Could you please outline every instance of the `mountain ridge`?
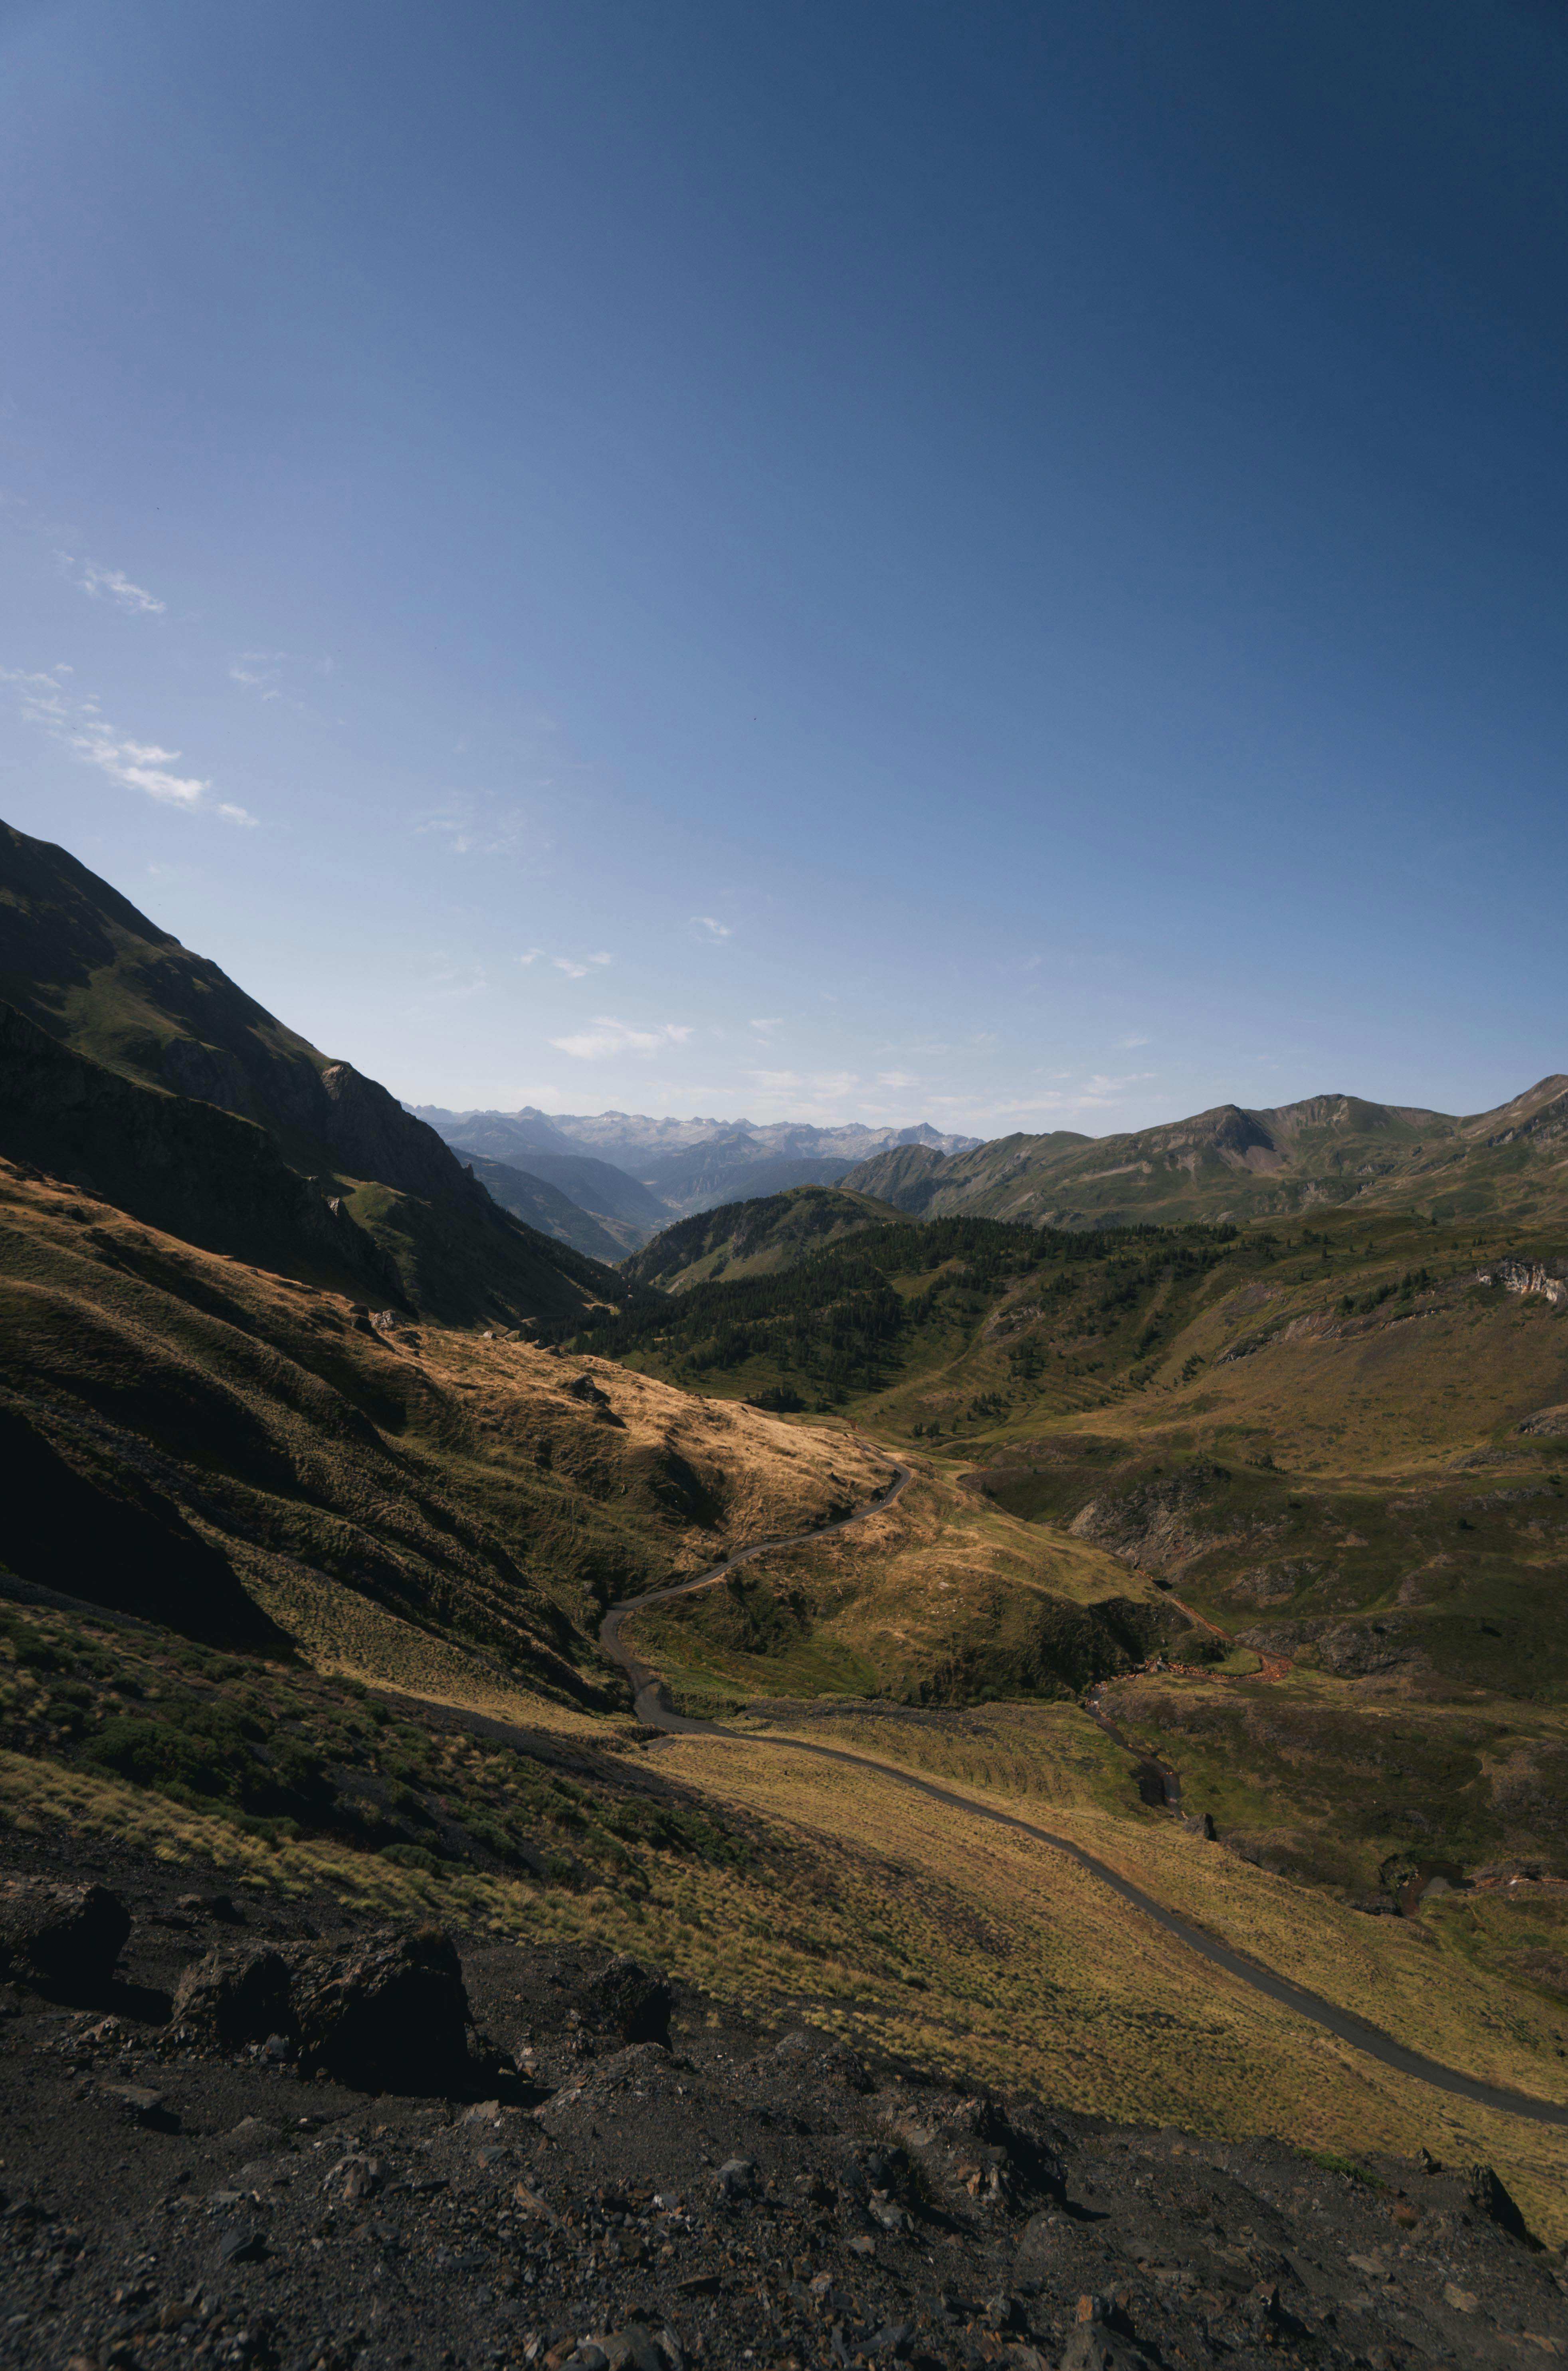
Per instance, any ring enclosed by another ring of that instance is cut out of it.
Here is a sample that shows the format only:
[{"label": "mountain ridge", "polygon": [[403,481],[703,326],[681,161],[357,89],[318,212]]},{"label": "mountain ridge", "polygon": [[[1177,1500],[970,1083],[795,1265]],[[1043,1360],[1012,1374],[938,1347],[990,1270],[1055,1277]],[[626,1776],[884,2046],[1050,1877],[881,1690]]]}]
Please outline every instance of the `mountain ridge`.
[{"label": "mountain ridge", "polygon": [[322,1231],[283,1180],[291,1174],[337,1219],[345,1211],[378,1262],[338,1227],[339,1251],[352,1254],[361,1289],[454,1321],[558,1316],[614,1287],[609,1272],[501,1209],[435,1132],[352,1064],[329,1058],[63,849],[0,824],[0,997],[16,1016],[4,1038],[10,1093],[0,1123],[0,1149],[43,1170],[86,1175],[149,1219],[240,1256],[245,1244],[224,1213],[231,1169],[249,1180],[261,1232],[251,1254],[286,1264]]},{"label": "mountain ridge", "polygon": [[1533,1158],[1568,1141],[1568,1074],[1551,1073],[1501,1105],[1469,1116],[1375,1102],[1341,1092],[1313,1095],[1282,1106],[1249,1108],[1228,1102],[1181,1119],[1099,1138],[1017,1134],[952,1155],[883,1153],[847,1173],[844,1186],[892,1202],[914,1216],[974,1215],[1069,1227],[1191,1219],[1243,1220],[1355,1200],[1426,1199],[1431,1216],[1461,1220],[1511,1206],[1534,1190],[1563,1195],[1564,1182],[1529,1168]]},{"label": "mountain ridge", "polygon": [[[494,1110],[457,1112],[437,1105],[413,1105],[409,1111],[436,1128],[449,1144],[480,1151],[546,1179],[598,1216],[648,1220],[653,1228],[738,1198],[754,1198],[803,1185],[835,1185],[858,1161],[905,1144],[953,1151],[976,1148],[980,1139],[940,1133],[923,1121],[899,1129],[857,1122],[824,1127],[806,1122],[659,1118],[614,1111],[594,1116],[545,1113],[530,1105],[511,1114]],[[570,1157],[595,1163],[595,1177],[573,1175],[565,1165]]]}]

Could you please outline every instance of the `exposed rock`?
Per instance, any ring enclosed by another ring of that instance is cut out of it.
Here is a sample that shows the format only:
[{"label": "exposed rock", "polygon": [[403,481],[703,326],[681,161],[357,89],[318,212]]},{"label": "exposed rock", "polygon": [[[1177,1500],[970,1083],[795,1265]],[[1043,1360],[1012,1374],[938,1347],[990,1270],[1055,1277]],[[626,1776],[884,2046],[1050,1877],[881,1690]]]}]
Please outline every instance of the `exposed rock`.
[{"label": "exposed rock", "polygon": [[1477,2163],[1469,2169],[1468,2187],[1470,2198],[1478,2210],[1511,2236],[1533,2247],[1539,2245],[1528,2231],[1520,2209],[1492,2166]]},{"label": "exposed rock", "polygon": [[171,2020],[225,2050],[294,2030],[289,1967],[276,1949],[255,1948],[233,1955],[215,1950],[183,1972],[175,1994]]},{"label": "exposed rock", "polygon": [[755,2195],[760,2185],[757,2167],[752,2160],[736,2157],[726,2160],[717,2170],[715,2180],[721,2193],[728,2200],[734,2201]]},{"label": "exposed rock", "polygon": [[115,1895],[99,1885],[61,1885],[20,1879],[0,1887],[0,1974],[29,1984],[51,1986],[69,1996],[89,1999],[112,1984],[115,1964],[131,1928],[130,1915]]},{"label": "exposed rock", "polygon": [[1105,2297],[1084,2296],[1079,2300],[1076,2328],[1060,2359],[1060,2371],[1147,2371],[1147,2356],[1132,2342],[1124,2320]]},{"label": "exposed rock", "polygon": [[320,2068],[360,2089],[416,2092],[462,2088],[469,2076],[467,1998],[456,1949],[444,1929],[429,1927],[374,1938],[347,1952],[325,1947],[305,1949],[295,1962],[292,1994],[303,2069]]},{"label": "exposed rock", "polygon": [[1216,1463],[1196,1460],[1174,1475],[1147,1479],[1124,1491],[1110,1491],[1088,1502],[1067,1526],[1072,1534],[1104,1549],[1133,1567],[1170,1575],[1179,1573],[1185,1564],[1219,1544],[1219,1532],[1204,1530],[1193,1521],[1198,1510],[1228,1487],[1229,1470]]},{"label": "exposed rock", "polygon": [[1568,1403],[1540,1408],[1524,1419],[1517,1428],[1520,1434],[1551,1438],[1568,1435]]},{"label": "exposed rock", "polygon": [[673,1996],[668,1980],[661,1972],[643,1963],[628,1954],[620,1954],[584,1988],[584,2005],[593,2021],[613,2028],[627,2043],[659,2042],[668,2046]]},{"label": "exposed rock", "polygon": [[1288,1558],[1248,1569],[1238,1577],[1224,1592],[1228,1599],[1264,1607],[1288,1602],[1298,1591],[1323,1577],[1324,1567],[1308,1558]]}]

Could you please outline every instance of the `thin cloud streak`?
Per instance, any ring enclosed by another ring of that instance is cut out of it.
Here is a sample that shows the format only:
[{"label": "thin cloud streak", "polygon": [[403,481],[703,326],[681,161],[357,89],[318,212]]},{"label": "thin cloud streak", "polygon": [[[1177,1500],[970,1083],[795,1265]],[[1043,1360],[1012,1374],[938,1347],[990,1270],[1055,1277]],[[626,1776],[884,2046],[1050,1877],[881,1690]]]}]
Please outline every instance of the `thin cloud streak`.
[{"label": "thin cloud streak", "polygon": [[663,1024],[651,1028],[639,1028],[608,1015],[597,1017],[589,1029],[549,1040],[554,1047],[582,1060],[605,1060],[625,1053],[649,1057],[686,1042],[693,1034],[691,1025]]},{"label": "thin cloud streak", "polygon": [[182,751],[125,736],[101,715],[96,699],[73,700],[61,677],[72,671],[63,665],[48,672],[0,669],[0,679],[16,686],[17,710],[24,721],[41,730],[79,760],[92,766],[121,787],[138,790],[160,803],[190,811],[205,808],[236,824],[253,827],[257,819],[235,803],[210,800],[211,779],[176,774],[169,769],[180,761]]},{"label": "thin cloud streak", "polygon": [[121,571],[110,569],[92,560],[78,561],[72,555],[63,552],[59,555],[62,565],[69,572],[81,571],[71,579],[93,599],[107,596],[126,614],[157,615],[167,612],[167,602],[133,582]]}]

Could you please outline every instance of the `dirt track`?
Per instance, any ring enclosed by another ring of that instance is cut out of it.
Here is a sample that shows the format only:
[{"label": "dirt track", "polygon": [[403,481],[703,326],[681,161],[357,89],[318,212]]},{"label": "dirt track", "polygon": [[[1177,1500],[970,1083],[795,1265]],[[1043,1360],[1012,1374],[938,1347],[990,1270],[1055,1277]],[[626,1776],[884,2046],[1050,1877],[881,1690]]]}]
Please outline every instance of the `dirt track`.
[{"label": "dirt track", "polygon": [[[1062,1836],[873,1757],[801,1741],[768,1736],[767,1745],[862,1766],[944,1805],[1030,1836],[1067,1856],[1187,1947],[1255,1992],[1301,2015],[1380,2063],[1470,2101],[1543,2123],[1568,2126],[1568,2107],[1487,2084],[1408,2049],[1352,2014],[1256,1964],[1164,1907],[1102,1861]],[[878,1451],[896,1476],[887,1491],[851,1516],[789,1538],[757,1543],[692,1579],[656,1590],[610,1607],[600,1627],[600,1641],[606,1654],[627,1673],[634,1688],[637,1716],[645,1726],[674,1734],[704,1734],[742,1745],[753,1741],[718,1723],[676,1714],[663,1681],[640,1663],[620,1636],[625,1615],[715,1586],[743,1564],[767,1553],[847,1531],[893,1504],[913,1478],[910,1468]]]}]

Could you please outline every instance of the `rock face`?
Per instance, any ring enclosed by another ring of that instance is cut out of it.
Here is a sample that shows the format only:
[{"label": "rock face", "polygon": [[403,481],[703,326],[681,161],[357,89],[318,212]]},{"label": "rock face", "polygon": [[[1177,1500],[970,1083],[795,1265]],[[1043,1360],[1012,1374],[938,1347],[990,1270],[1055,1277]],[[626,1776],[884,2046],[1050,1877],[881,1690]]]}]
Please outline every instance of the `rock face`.
[{"label": "rock face", "polygon": [[[24,1995],[0,2002],[7,2212],[0,2215],[0,2371],[85,2363],[439,2371],[454,2363],[581,2371],[722,2371],[792,2361],[813,2371],[907,2363],[913,2371],[1281,2371],[1531,2362],[1568,2356],[1568,2302],[1494,2171],[1378,2157],[1355,2174],[1274,2139],[1227,2140],[1082,2116],[881,2059],[870,2068],[819,2029],[767,2030],[675,1984],[674,2052],[589,2028],[594,1998],[643,2000],[658,1971],[587,1948],[473,1939],[461,1969],[442,1933],[321,1943],[281,1887],[265,1903],[269,1947],[245,1951],[242,1934],[191,1969],[189,1919],[169,1917],[189,1878],[142,1855],[125,1887],[150,1912],[132,1928],[123,2011],[94,2020]],[[274,1981],[282,1960],[301,2029],[363,2068],[376,2034],[398,2064],[374,2109],[312,2059],[264,2050],[194,2048],[189,2026],[143,2023],[172,1988],[190,2013]],[[513,2074],[497,2057],[479,2093],[462,2057],[455,2096],[401,2098],[410,2057],[443,2013],[449,2056],[463,2040],[464,1991],[520,2064]],[[0,1857],[33,1896],[86,1890],[39,1886],[31,1842],[0,1827]]]},{"label": "rock face", "polygon": [[0,1974],[25,1984],[46,1986],[86,2000],[100,1995],[112,1983],[115,1964],[131,1929],[130,1916],[117,1896],[99,1885],[61,1885],[23,1879],[7,1882],[0,1891]]},{"label": "rock face", "polygon": [[235,1953],[213,1952],[184,1972],[175,1993],[171,2022],[225,2050],[292,2031],[294,2022],[288,1965],[276,1949],[250,1949]]},{"label": "rock face", "polygon": [[323,2070],[357,2088],[373,2091],[423,2092],[461,2089],[469,2076],[468,2003],[458,1956],[450,1936],[436,1926],[374,1938],[351,1952],[307,1949],[294,1962],[292,1996],[302,2068]]},{"label": "rock face", "polygon": [[1106,1550],[1135,1568],[1178,1579],[1186,1565],[1221,1543],[1223,1523],[1203,1526],[1193,1519],[1224,1493],[1230,1477],[1225,1467],[1196,1460],[1178,1475],[1145,1481],[1133,1488],[1096,1498],[1082,1508],[1068,1527],[1071,1533]]},{"label": "rock face", "polygon": [[673,1995],[669,1983],[661,1973],[625,1953],[615,1958],[585,1988],[584,2002],[594,2022],[609,2025],[628,2044],[657,2042],[669,2047]]}]

